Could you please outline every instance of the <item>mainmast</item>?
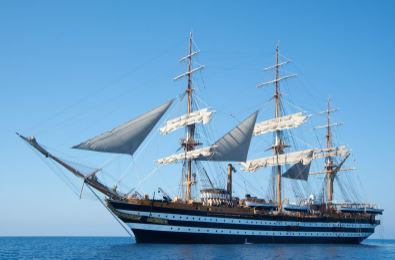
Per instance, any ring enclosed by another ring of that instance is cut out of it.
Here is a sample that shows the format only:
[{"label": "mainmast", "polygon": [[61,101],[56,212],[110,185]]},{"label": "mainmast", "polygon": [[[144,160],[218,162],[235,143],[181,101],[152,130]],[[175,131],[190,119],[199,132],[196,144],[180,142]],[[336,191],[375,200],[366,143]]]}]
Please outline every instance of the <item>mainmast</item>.
[{"label": "mainmast", "polygon": [[[307,181],[309,175],[325,173],[326,177],[326,188],[327,192],[326,197],[329,204],[333,199],[333,184],[336,174],[340,171],[348,171],[352,169],[340,169],[351,153],[344,145],[340,146],[333,146],[332,141],[332,134],[331,130],[333,126],[341,125],[341,123],[331,123],[331,113],[337,110],[331,107],[330,99],[328,102],[328,109],[320,114],[327,114],[327,123],[322,126],[317,126],[316,129],[322,128],[326,129],[326,148],[313,148],[291,152],[284,152],[288,146],[285,142],[283,136],[283,131],[289,129],[297,128],[306,122],[310,116],[302,112],[292,114],[284,115],[284,111],[282,111],[280,81],[296,76],[296,74],[280,75],[280,67],[289,63],[290,60],[280,61],[279,48],[277,44],[276,51],[275,65],[266,68],[263,70],[274,70],[275,75],[274,79],[257,85],[258,88],[268,85],[274,85],[275,89],[273,98],[275,102],[275,117],[255,124],[254,133],[255,136],[262,135],[269,133],[274,133],[274,142],[271,148],[273,151],[273,155],[247,161],[242,163],[244,171],[254,172],[261,168],[271,167],[275,177],[273,181],[273,193],[276,193],[278,207],[278,211],[282,212],[282,177],[297,180],[302,180]],[[311,163],[313,160],[325,158],[325,171],[321,172],[310,172]],[[282,173],[282,168],[286,165],[292,165],[286,172]],[[339,164],[334,164],[334,159],[338,157],[342,158]]]},{"label": "mainmast", "polygon": [[[192,66],[192,33],[190,33],[189,42],[188,68],[188,72],[187,87],[186,91],[187,95],[187,111],[188,117],[192,111],[192,95],[193,93],[191,76],[192,76],[191,72]],[[187,125],[187,135],[183,145],[186,152],[194,150],[195,144],[194,140],[195,124]],[[192,160],[188,158],[187,163],[187,172],[186,189],[186,193],[185,197],[187,201],[191,200],[192,173]]]},{"label": "mainmast", "polygon": [[[285,62],[280,62],[279,51],[279,44],[276,47],[276,61],[275,65],[265,68],[265,70],[270,70],[274,69],[275,75],[275,79],[273,80],[258,84],[257,87],[260,87],[271,84],[274,84],[275,88],[274,96],[273,97],[275,101],[275,116],[273,124],[274,126],[274,143],[272,147],[274,155],[277,159],[277,163],[280,155],[284,153],[285,146],[282,134],[283,129],[291,128],[296,127],[306,119],[302,119],[302,122],[294,124],[288,127],[281,127],[280,124],[283,119],[283,113],[281,107],[281,100],[280,81],[296,76],[296,74],[291,74],[283,76],[280,75],[280,67],[290,62],[289,60],[283,61]],[[282,211],[282,192],[281,181],[282,167],[280,163],[278,163],[273,167],[276,177],[275,184],[274,182],[273,187],[276,187],[277,195],[278,211]],[[256,127],[257,131],[256,134],[260,134],[258,128]],[[294,119],[289,118],[290,121]]]}]

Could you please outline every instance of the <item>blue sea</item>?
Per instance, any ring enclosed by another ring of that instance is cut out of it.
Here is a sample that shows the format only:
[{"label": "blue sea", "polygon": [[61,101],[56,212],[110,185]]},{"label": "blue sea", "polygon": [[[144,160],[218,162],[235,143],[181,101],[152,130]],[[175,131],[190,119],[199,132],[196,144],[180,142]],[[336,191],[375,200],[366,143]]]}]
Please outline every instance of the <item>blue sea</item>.
[{"label": "blue sea", "polygon": [[395,259],[395,240],[366,240],[362,245],[317,245],[313,244],[303,245],[281,244],[255,244],[233,245],[191,245],[169,244],[135,244],[132,238],[122,237],[0,237],[0,259],[207,259],[319,259]]}]

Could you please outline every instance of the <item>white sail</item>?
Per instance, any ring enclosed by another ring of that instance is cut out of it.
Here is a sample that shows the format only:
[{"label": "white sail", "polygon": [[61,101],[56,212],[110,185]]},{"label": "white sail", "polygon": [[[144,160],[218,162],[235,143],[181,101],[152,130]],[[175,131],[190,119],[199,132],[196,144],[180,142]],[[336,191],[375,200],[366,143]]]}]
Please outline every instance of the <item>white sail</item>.
[{"label": "white sail", "polygon": [[98,136],[93,138],[73,147],[74,148],[94,151],[112,153],[127,154],[132,155],[137,149],[170,106],[174,100],[171,100],[152,110],[132,120]]},{"label": "white sail", "polygon": [[167,157],[162,158],[156,161],[157,164],[164,164],[164,165],[177,162],[179,161],[191,159],[205,158],[209,158],[213,153],[213,147],[209,146],[211,147],[206,147],[186,152],[171,155]]},{"label": "white sail", "polygon": [[346,157],[350,154],[350,150],[346,148],[345,144],[340,146],[331,148],[314,149],[313,159],[316,159],[328,157],[335,157],[337,156],[342,157]]},{"label": "white sail", "polygon": [[304,165],[308,164],[314,159],[324,158],[330,156],[337,156],[346,157],[349,153],[348,149],[344,146],[340,146],[333,148],[325,148],[309,149],[295,152],[276,155],[270,156],[249,161],[242,163],[243,171],[254,172],[260,168],[265,167],[272,167],[272,166],[301,163]]},{"label": "white sail", "polygon": [[270,156],[249,161],[242,163],[243,167],[244,167],[243,170],[246,171],[253,172],[260,168],[265,167],[270,167],[279,165],[290,164],[294,164],[302,161],[304,164],[308,164],[312,160],[313,154],[313,149],[307,149],[309,150],[305,150],[296,152],[281,154],[277,156],[277,155]]},{"label": "white sail", "polygon": [[191,113],[190,114],[186,114],[166,122],[164,127],[160,128],[160,132],[163,136],[178,129],[189,125],[200,123],[206,124],[210,121],[212,117],[213,111],[211,111],[207,108],[205,108]]},{"label": "white sail", "polygon": [[264,121],[256,124],[255,126],[254,133],[255,136],[260,135],[271,132],[299,127],[301,125],[306,122],[309,117],[308,115],[302,112],[298,112],[300,113],[297,113],[281,117]]},{"label": "white sail", "polygon": [[257,115],[258,112],[255,112],[237,126],[222,137],[211,146],[176,154],[160,159],[155,162],[158,164],[168,164],[189,159],[211,161],[246,161],[247,156]]}]

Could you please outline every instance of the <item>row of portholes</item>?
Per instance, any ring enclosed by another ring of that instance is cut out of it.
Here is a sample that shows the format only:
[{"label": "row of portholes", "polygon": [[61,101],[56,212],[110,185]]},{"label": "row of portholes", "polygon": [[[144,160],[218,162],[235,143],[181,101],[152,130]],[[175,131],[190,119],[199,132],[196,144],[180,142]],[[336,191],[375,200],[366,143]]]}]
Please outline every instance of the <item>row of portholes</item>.
[{"label": "row of portholes", "polygon": [[[336,227],[355,228],[368,228],[370,227],[364,227],[366,226],[360,227],[356,224],[348,224],[344,223],[344,224],[339,226],[338,224],[331,225],[325,226],[324,227]],[[263,222],[259,223],[259,221],[247,221],[242,224],[252,224],[277,225],[280,223],[272,222]],[[208,222],[223,222],[215,218],[208,218],[210,219],[203,218],[202,222],[203,221]],[[305,226],[309,227],[318,227],[322,226],[317,223],[309,223],[311,224]],[[235,223],[233,219],[228,223]],[[162,217],[169,218],[167,214]],[[176,215],[172,215],[172,218],[175,219]],[[181,220],[184,218],[180,215],[179,218]],[[222,219],[224,223],[226,223],[226,219]],[[196,219],[197,220],[201,221],[201,218],[196,218]],[[156,216],[161,217],[161,213]],[[195,218],[195,217],[192,217],[192,220],[195,220]],[[238,223],[241,223],[241,220],[238,220]],[[188,217],[185,217],[186,220],[188,220]],[[300,225],[303,226],[305,225]]]},{"label": "row of portholes", "polygon": [[[372,228],[373,225],[367,224],[367,226],[358,226],[358,224],[340,223],[330,225],[326,226],[323,227],[334,227],[353,228]],[[262,222],[260,223],[262,226],[262,223],[266,225],[278,225],[281,223],[271,222]],[[310,227],[320,227],[322,226],[318,224],[320,223],[311,223],[305,226]],[[213,220],[209,218],[208,219],[204,218],[203,221],[208,222],[221,222],[216,219]],[[250,222],[246,221],[245,224],[259,224],[259,222],[257,221],[252,221]],[[140,216],[140,212],[137,212],[137,215]],[[168,218],[168,215],[164,215],[165,218]],[[200,218],[195,218],[200,221],[202,219]],[[175,219],[175,215],[172,215],[173,219]],[[180,214],[179,219],[183,218]],[[161,214],[158,214],[158,217],[161,217]],[[192,216],[192,220],[195,220],[194,216],[193,218]],[[224,223],[226,223],[226,219],[224,219]],[[232,221],[231,219],[231,223],[234,223],[233,219]],[[241,223],[241,219],[237,222]],[[188,219],[188,216],[184,218]],[[304,226],[306,225],[302,225],[300,226]],[[308,223],[303,223],[306,224]]]},{"label": "row of portholes", "polygon": [[[320,233],[303,233],[299,232],[295,233],[287,233],[289,232],[285,233],[285,236],[311,236],[315,235],[315,236],[319,237]],[[326,233],[325,236],[340,237],[349,237],[344,234],[338,233]],[[275,232],[272,232],[272,234],[268,233],[264,234],[265,233],[261,232],[257,231],[259,232],[252,232],[248,235],[269,235],[276,236]],[[235,233],[240,234],[240,231],[235,231],[234,235]],[[224,232],[222,229],[220,233],[226,233],[228,232]],[[181,228],[177,228],[178,231],[181,231]],[[202,229],[198,229],[197,232],[200,232],[201,230]],[[208,231],[206,232],[211,233],[209,229],[206,230]],[[232,232],[230,229],[229,234],[232,234]],[[191,231],[191,228],[188,228],[188,231]],[[218,230],[215,230],[215,233],[218,233]],[[246,230],[243,234],[247,234]],[[369,235],[367,234],[359,234],[362,235]],[[171,230],[173,230],[173,227],[171,227]]]}]

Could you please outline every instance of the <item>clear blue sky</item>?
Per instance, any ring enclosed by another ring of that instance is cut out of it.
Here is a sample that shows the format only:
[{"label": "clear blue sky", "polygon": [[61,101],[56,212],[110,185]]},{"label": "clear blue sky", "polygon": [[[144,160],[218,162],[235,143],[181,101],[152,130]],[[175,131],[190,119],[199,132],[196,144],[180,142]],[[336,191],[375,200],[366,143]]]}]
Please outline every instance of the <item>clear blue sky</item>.
[{"label": "clear blue sky", "polygon": [[[287,69],[299,74],[298,79],[284,86],[295,102],[311,112],[316,112],[325,106],[326,99],[330,94],[336,106],[343,109],[335,116],[346,125],[337,131],[339,143],[345,143],[353,149],[358,176],[363,184],[362,196],[371,202],[379,203],[385,210],[382,227],[375,233],[374,238],[395,238],[394,174],[393,167],[395,94],[393,74],[395,55],[395,1],[215,1],[29,1],[0,1],[0,137],[0,196],[2,200],[0,219],[0,235],[125,235],[123,231],[98,202],[88,199],[80,200],[15,134],[15,130],[27,135],[34,134],[53,151],[89,162],[94,160],[90,153],[71,150],[71,146],[85,139],[115,126],[179,94],[184,86],[182,82],[174,83],[171,78],[184,70],[177,60],[186,53],[187,34],[192,31],[201,53],[199,61],[207,66],[203,74],[202,95],[207,103],[216,109],[217,122],[214,133],[219,135],[236,123],[228,118],[232,112],[240,119],[270,97],[270,90],[256,90],[256,83],[269,78],[261,69],[273,62],[274,47],[279,39],[282,53],[296,62]],[[139,179],[152,170],[154,157],[164,155],[174,150],[161,151],[155,138],[144,150],[148,151],[136,165]],[[163,172],[164,179],[171,192],[179,177],[179,168],[175,167]],[[149,191],[162,184],[155,179],[145,187]],[[107,161],[111,156],[94,154],[96,160]],[[119,169],[126,164],[124,157],[119,163]],[[174,135],[165,141],[176,140],[180,136]]]}]

